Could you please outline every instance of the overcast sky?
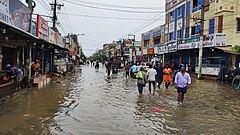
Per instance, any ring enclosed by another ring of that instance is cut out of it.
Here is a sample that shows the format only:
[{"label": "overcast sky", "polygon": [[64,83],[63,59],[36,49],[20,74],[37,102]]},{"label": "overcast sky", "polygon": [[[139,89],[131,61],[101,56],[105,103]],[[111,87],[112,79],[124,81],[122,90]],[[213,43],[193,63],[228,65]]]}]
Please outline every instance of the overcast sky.
[{"label": "overcast sky", "polygon": [[[145,32],[160,25],[164,24],[164,10],[165,0],[102,0],[57,0],[59,4],[64,4],[64,6],[58,13],[58,22],[61,24],[57,27],[61,27],[60,30],[64,35],[68,33],[75,33],[79,34],[84,33],[84,36],[79,36],[81,44],[83,48],[85,55],[89,56],[93,54],[96,50],[102,48],[103,43],[109,43],[115,40],[122,38],[126,38],[128,34],[135,34],[137,39],[140,40],[141,33]],[[35,0],[37,4],[34,13],[42,14],[46,15],[50,15],[50,8],[49,3],[54,0]],[[159,19],[154,21],[144,20],[108,19],[98,18],[94,17],[94,18],[80,16],[78,15],[98,16],[102,17],[119,18],[145,19]],[[90,6],[128,11],[136,11],[135,13],[132,12],[124,12],[104,10],[102,9],[91,8],[69,3],[71,2],[75,2],[78,4],[82,4]],[[112,6],[115,5],[129,7],[160,7],[158,8],[146,9],[138,8],[132,9],[120,7]],[[135,32],[133,31],[143,24],[147,24],[142,28]],[[76,14],[67,16],[59,13]],[[143,12],[155,12],[153,13],[136,13],[137,11]],[[99,5],[99,3],[104,3],[104,6]],[[48,24],[52,27],[52,22]],[[107,4],[113,4],[111,5],[105,5]],[[70,24],[67,18],[69,18]]]}]

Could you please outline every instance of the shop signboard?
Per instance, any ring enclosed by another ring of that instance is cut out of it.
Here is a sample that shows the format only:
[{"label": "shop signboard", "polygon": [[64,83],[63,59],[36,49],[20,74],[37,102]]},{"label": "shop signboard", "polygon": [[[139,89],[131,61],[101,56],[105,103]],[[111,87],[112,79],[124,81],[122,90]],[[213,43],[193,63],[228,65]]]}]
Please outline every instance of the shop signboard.
[{"label": "shop signboard", "polygon": [[208,35],[204,37],[203,46],[206,47],[212,47],[216,45],[214,45],[215,43],[214,44],[215,37],[213,33],[212,35]]},{"label": "shop signboard", "polygon": [[174,22],[171,22],[169,25],[169,33],[175,32],[174,31]]},{"label": "shop signboard", "polygon": [[48,31],[48,41],[53,44],[56,44],[56,39],[57,41],[56,37],[57,38],[56,32],[51,28],[49,26]]},{"label": "shop signboard", "polygon": [[158,54],[158,47],[154,47],[154,54]]},{"label": "shop signboard", "polygon": [[204,36],[204,41],[203,43],[204,47],[208,47],[221,46],[226,46],[226,40],[227,42],[226,35],[225,33],[217,33],[215,34],[209,35],[205,37]]},{"label": "shop signboard", "polygon": [[177,50],[177,43],[176,42],[168,44],[168,52],[176,52]]},{"label": "shop signboard", "polygon": [[1,20],[5,22],[10,23],[11,21],[11,19],[9,11],[9,0],[0,0],[0,20]]},{"label": "shop signboard", "polygon": [[161,32],[161,26],[157,27],[156,28],[152,30],[153,37],[157,37],[160,36]]},{"label": "shop signboard", "polygon": [[136,49],[136,56],[141,56],[141,52],[139,47],[137,48]]},{"label": "shop signboard", "polygon": [[178,50],[189,49],[199,48],[200,42],[200,38],[198,37],[196,38],[192,38],[184,40],[183,40],[181,44],[178,44]]},{"label": "shop signboard", "polygon": [[129,56],[130,54],[130,48],[126,47],[124,49],[124,54],[125,56]]},{"label": "shop signboard", "polygon": [[56,44],[61,47],[64,47],[64,39],[58,32],[57,35]]},{"label": "shop signboard", "polygon": [[121,48],[121,45],[119,43],[118,46],[117,44],[115,48],[118,50],[122,49]]},{"label": "shop signboard", "polygon": [[161,54],[168,53],[168,46],[166,45],[162,46],[160,46],[158,50],[158,53]]},{"label": "shop signboard", "polygon": [[37,21],[36,32],[36,36],[47,41],[48,39],[48,22],[43,18],[39,15],[37,15]]},{"label": "shop signboard", "polygon": [[215,36],[216,41],[215,39],[215,45],[218,46],[226,46],[227,45],[226,40],[227,42],[226,35],[225,33],[217,33]]},{"label": "shop signboard", "polygon": [[147,55],[147,49],[143,49],[143,55]]},{"label": "shop signboard", "polygon": [[36,23],[34,22],[32,22],[31,27],[31,32],[29,32],[33,35],[36,35]]},{"label": "shop signboard", "polygon": [[30,32],[31,14],[31,10],[21,2],[18,0],[0,0],[0,19],[4,21],[25,31]]},{"label": "shop signboard", "polygon": [[147,50],[147,54],[149,55],[153,55],[154,53],[154,48],[150,48],[148,49]]},{"label": "shop signboard", "polygon": [[150,31],[143,34],[144,41],[145,40],[151,39],[150,38],[151,32]]}]

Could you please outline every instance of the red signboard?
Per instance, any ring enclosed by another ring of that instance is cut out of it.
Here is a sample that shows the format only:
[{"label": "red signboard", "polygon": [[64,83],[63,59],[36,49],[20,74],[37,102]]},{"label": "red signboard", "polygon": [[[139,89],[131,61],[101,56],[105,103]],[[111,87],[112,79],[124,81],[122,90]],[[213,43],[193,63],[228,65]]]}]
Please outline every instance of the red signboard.
[{"label": "red signboard", "polygon": [[39,15],[37,15],[37,21],[36,32],[36,36],[47,41],[48,39],[48,22],[43,18]]},{"label": "red signboard", "polygon": [[150,55],[154,55],[154,48],[150,48],[147,50],[147,54]]}]

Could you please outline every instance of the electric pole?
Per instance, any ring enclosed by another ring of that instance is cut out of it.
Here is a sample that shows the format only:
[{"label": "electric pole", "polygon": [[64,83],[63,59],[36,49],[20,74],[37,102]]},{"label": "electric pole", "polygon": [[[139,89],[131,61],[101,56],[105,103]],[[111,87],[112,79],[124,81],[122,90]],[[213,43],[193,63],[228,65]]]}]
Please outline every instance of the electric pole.
[{"label": "electric pole", "polygon": [[58,10],[60,10],[62,6],[65,6],[61,4],[57,4],[57,0],[54,0],[54,3],[50,3],[51,7],[52,5],[53,15],[53,29],[57,28],[56,27],[57,16],[56,11],[58,7]]},{"label": "electric pole", "polygon": [[201,9],[201,18],[200,20],[201,24],[200,28],[201,26],[200,31],[200,41],[199,52],[198,67],[198,79],[201,79],[202,77],[202,62],[203,48],[203,42],[204,28],[204,20],[205,22],[204,17],[205,0],[203,0],[201,6],[202,6]]}]

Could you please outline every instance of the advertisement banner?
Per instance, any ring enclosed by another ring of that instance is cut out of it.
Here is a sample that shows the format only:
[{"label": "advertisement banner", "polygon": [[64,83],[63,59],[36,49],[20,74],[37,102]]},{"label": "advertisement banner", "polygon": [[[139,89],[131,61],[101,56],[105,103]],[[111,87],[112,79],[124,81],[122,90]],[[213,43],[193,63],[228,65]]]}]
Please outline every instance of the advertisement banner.
[{"label": "advertisement banner", "polygon": [[150,48],[148,49],[147,50],[147,54],[149,55],[153,55],[154,53],[154,48]]},{"label": "advertisement banner", "polygon": [[154,54],[158,54],[158,47],[154,47]]},{"label": "advertisement banner", "polygon": [[216,41],[215,39],[215,45],[218,46],[226,46],[227,45],[226,41],[227,43],[226,34],[222,33],[217,33],[215,37]]},{"label": "advertisement banner", "polygon": [[56,44],[56,40],[57,36],[55,31],[51,28],[49,26],[48,31],[48,41],[53,44]]},{"label": "advertisement banner", "polygon": [[177,50],[177,43],[172,43],[168,44],[168,52],[176,52]]},{"label": "advertisement banner", "polygon": [[178,50],[189,49],[199,48],[200,43],[200,39],[198,36],[197,38],[193,38],[187,39],[182,41],[182,43],[178,45]]},{"label": "advertisement banner", "polygon": [[226,40],[227,42],[226,35],[225,33],[217,33],[215,34],[206,36],[205,38],[204,36],[204,41],[203,43],[204,47],[208,47],[221,46],[226,46]]},{"label": "advertisement banner", "polygon": [[153,37],[157,37],[160,36],[161,32],[161,26],[158,27],[152,30]]},{"label": "advertisement banner", "polygon": [[158,53],[161,54],[168,53],[168,46],[164,45],[166,46],[163,46],[159,47]]},{"label": "advertisement banner", "polygon": [[125,56],[129,56],[130,54],[130,48],[126,47],[124,49],[124,54]]},{"label": "advertisement banner", "polygon": [[[11,24],[25,31],[29,32],[30,30],[31,14],[31,10],[21,2],[18,0],[9,0],[9,12],[11,16],[11,19],[10,24]],[[6,1],[7,0],[2,0],[2,2]]]},{"label": "advertisement banner", "polygon": [[11,17],[9,11],[9,0],[0,0],[0,20],[1,20],[5,22],[10,23],[11,21]]},{"label": "advertisement banner", "polygon": [[143,49],[143,55],[147,55],[147,49]]},{"label": "advertisement banner", "polygon": [[36,36],[47,41],[48,39],[48,22],[43,18],[39,15],[37,15],[37,23],[36,32]]},{"label": "advertisement banner", "polygon": [[56,44],[61,47],[64,48],[64,39],[58,32],[57,35]]},{"label": "advertisement banner", "polygon": [[33,35],[36,35],[36,23],[34,22],[32,22],[31,29],[30,33]]},{"label": "advertisement banner", "polygon": [[204,37],[203,46],[206,47],[211,47],[215,46],[214,40],[215,42],[215,36],[213,35],[208,35]]}]

